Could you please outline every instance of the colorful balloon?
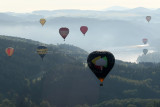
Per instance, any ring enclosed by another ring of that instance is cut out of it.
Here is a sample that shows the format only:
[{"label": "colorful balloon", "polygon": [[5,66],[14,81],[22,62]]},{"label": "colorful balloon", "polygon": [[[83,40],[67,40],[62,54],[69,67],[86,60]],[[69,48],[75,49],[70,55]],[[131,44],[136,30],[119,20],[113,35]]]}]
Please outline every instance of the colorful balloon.
[{"label": "colorful balloon", "polygon": [[88,31],[88,27],[86,26],[81,26],[80,29],[81,32],[85,35],[86,32]]},{"label": "colorful balloon", "polygon": [[47,47],[43,46],[38,46],[37,48],[37,52],[40,56],[42,59],[42,61],[45,55],[46,55],[48,50]]},{"label": "colorful balloon", "polygon": [[90,53],[87,59],[87,62],[89,67],[96,76],[100,81],[101,82],[100,86],[103,86],[103,82],[105,78],[113,67],[115,62],[115,59],[113,54],[107,51],[95,51],[91,53]]},{"label": "colorful balloon", "polygon": [[145,44],[147,44],[148,40],[149,39],[145,38],[141,40],[143,41],[142,42]]},{"label": "colorful balloon", "polygon": [[40,18],[40,22],[42,26],[46,23],[46,20],[42,18],[41,20]]},{"label": "colorful balloon", "polygon": [[8,49],[7,47],[5,51],[8,56],[12,56],[14,52],[14,48],[10,47],[8,47]]},{"label": "colorful balloon", "polygon": [[69,29],[65,27],[63,27],[59,29],[59,32],[62,37],[62,39],[63,37],[65,42],[65,39],[69,33]]},{"label": "colorful balloon", "polygon": [[149,22],[151,20],[151,16],[146,16],[146,20]]},{"label": "colorful balloon", "polygon": [[143,53],[146,55],[148,53],[148,49],[143,49]]}]

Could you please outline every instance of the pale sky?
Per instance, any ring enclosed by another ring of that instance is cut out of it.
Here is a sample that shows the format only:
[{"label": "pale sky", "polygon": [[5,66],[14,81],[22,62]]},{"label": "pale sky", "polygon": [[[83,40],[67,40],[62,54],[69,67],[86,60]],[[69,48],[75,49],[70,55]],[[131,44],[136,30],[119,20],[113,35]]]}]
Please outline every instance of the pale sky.
[{"label": "pale sky", "polygon": [[160,8],[160,0],[0,0],[0,12],[31,12],[37,10],[49,10],[66,9],[73,9],[90,10],[102,10],[109,7],[116,6],[121,6],[131,8],[141,7],[150,8]]}]

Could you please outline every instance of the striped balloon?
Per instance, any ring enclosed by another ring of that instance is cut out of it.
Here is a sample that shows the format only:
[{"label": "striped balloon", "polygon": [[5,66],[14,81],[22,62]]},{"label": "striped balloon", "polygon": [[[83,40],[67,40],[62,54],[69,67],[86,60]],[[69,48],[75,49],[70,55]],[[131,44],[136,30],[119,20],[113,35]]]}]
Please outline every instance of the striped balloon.
[{"label": "striped balloon", "polygon": [[47,47],[43,46],[38,46],[37,48],[37,52],[40,56],[42,59],[42,61],[45,55],[46,55],[48,50]]}]

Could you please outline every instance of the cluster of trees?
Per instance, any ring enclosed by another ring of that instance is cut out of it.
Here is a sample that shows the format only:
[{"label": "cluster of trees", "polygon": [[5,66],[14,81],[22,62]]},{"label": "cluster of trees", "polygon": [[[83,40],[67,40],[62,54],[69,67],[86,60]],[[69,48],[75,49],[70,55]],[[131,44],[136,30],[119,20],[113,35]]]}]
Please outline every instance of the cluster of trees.
[{"label": "cluster of trees", "polygon": [[21,104],[17,105],[14,101],[7,99],[2,100],[1,105],[0,103],[0,107],[57,107],[55,106],[51,106],[49,102],[44,100],[41,102],[40,103],[39,105],[38,105],[34,103],[30,100],[27,98],[25,98],[23,102]]},{"label": "cluster of trees", "polygon": [[[128,63],[116,60],[116,63],[113,69],[106,78],[104,82],[104,86],[100,88],[99,83],[100,83],[90,69],[83,64],[86,60],[87,56],[87,52],[81,49],[71,45],[61,44],[63,45],[47,45],[49,51],[52,51],[45,56],[44,61],[41,60],[40,56],[36,53],[36,49],[39,43],[34,41],[17,38],[10,37],[0,36],[0,61],[1,59],[0,68],[0,107],[88,107],[92,106],[99,107],[139,107],[149,106],[158,107],[160,103],[160,88],[159,84],[160,70],[160,63],[141,63],[137,64],[133,63]],[[15,52],[12,57],[8,57],[4,52],[5,48],[10,46],[15,47]]]},{"label": "cluster of trees", "polygon": [[146,62],[159,63],[160,61],[160,52],[152,52],[154,53],[150,53],[146,55],[144,55],[144,54],[140,56],[137,58],[137,62]]},{"label": "cluster of trees", "polygon": [[95,107],[160,107],[160,99],[141,99],[137,98],[135,99],[131,98],[133,99],[116,99],[105,101],[99,104],[92,106]]}]

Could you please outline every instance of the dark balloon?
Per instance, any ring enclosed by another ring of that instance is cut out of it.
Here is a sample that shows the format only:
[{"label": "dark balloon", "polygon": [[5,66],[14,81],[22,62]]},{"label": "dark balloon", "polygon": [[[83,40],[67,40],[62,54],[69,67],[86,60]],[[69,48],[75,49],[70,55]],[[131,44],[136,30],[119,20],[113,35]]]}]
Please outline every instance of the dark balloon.
[{"label": "dark balloon", "polygon": [[103,82],[105,78],[113,67],[115,62],[115,59],[113,54],[107,51],[95,51],[91,53],[90,53],[87,59],[87,62],[89,67],[96,76],[101,82],[100,86],[103,86]]},{"label": "dark balloon", "polygon": [[146,20],[149,22],[151,20],[151,16],[146,16]]},{"label": "dark balloon", "polygon": [[143,49],[143,53],[146,55],[148,53],[148,49]]},{"label": "dark balloon", "polygon": [[37,48],[37,52],[40,56],[42,59],[42,61],[45,55],[46,55],[48,50],[47,47],[43,46],[38,46]]}]

